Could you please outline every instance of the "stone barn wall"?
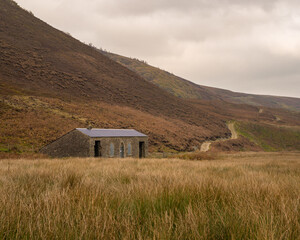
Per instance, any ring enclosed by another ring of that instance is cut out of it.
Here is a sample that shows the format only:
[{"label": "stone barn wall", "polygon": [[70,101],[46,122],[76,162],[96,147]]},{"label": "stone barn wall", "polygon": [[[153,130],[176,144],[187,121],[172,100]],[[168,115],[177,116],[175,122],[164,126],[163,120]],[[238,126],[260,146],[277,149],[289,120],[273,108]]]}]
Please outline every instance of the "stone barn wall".
[{"label": "stone barn wall", "polygon": [[[140,142],[144,142],[144,156],[142,157],[147,157],[148,151],[148,137],[99,137],[97,138],[93,137],[89,137],[76,129],[59,138],[55,141],[42,148],[40,151],[41,153],[46,154],[52,157],[95,157],[95,149],[96,141],[100,141],[100,147],[96,148],[101,152],[99,157],[110,158],[117,158],[121,157],[120,154],[121,145],[123,144],[124,148],[124,158],[128,157],[139,158],[139,146]],[[128,144],[131,144],[131,153],[129,153]],[[113,154],[111,154],[111,144],[113,144]]]},{"label": "stone barn wall", "polygon": [[[139,158],[139,142],[143,142],[145,143],[144,148],[145,146],[145,157],[147,157],[148,149],[148,137],[103,137],[99,138],[90,138],[90,156],[94,156],[94,151],[95,141],[100,141],[101,147],[101,157],[103,157],[108,158],[113,157],[117,158],[120,157],[120,151],[121,145],[123,142],[124,146],[124,157],[128,157]],[[114,146],[114,153],[112,157],[110,154],[110,148],[111,142]],[[129,142],[131,145],[131,154],[128,154],[128,146]]]},{"label": "stone barn wall", "polygon": [[46,154],[52,157],[89,157],[90,155],[90,137],[87,136],[76,130],[73,130],[60,138],[44,147],[40,150],[41,153]]}]

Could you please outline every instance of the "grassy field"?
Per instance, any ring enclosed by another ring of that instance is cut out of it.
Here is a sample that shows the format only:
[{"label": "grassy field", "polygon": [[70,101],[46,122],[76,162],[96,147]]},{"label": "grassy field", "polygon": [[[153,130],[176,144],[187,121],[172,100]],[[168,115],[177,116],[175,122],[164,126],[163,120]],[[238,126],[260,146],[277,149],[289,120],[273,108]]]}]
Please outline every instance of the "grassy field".
[{"label": "grassy field", "polygon": [[194,161],[174,159],[84,159],[0,160],[0,239],[300,239],[300,153],[245,153],[240,154],[219,156],[217,160],[203,161]]}]

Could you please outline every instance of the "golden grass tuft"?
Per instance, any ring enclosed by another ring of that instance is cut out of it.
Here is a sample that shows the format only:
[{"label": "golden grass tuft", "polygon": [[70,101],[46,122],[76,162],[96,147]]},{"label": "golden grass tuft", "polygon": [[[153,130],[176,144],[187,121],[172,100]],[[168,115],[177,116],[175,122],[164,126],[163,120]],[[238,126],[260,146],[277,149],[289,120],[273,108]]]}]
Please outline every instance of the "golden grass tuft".
[{"label": "golden grass tuft", "polygon": [[4,160],[0,161],[0,239],[299,239],[300,233],[300,153],[277,154],[244,154],[222,156],[222,160],[208,161],[185,161],[177,159],[82,159]]},{"label": "golden grass tuft", "polygon": [[201,152],[197,151],[195,152],[181,153],[174,155],[170,155],[169,158],[175,158],[187,160],[216,160],[218,157],[216,153],[206,152]]}]

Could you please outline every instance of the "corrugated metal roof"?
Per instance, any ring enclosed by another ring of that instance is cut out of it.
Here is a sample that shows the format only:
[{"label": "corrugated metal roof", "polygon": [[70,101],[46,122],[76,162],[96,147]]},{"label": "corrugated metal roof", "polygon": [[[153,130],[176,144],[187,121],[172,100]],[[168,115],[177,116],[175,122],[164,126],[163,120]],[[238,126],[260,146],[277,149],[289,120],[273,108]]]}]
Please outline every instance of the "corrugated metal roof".
[{"label": "corrugated metal roof", "polygon": [[93,137],[147,137],[147,135],[141,133],[133,129],[100,129],[94,128],[90,129],[84,128],[76,128],[76,130],[77,130],[88,136]]}]

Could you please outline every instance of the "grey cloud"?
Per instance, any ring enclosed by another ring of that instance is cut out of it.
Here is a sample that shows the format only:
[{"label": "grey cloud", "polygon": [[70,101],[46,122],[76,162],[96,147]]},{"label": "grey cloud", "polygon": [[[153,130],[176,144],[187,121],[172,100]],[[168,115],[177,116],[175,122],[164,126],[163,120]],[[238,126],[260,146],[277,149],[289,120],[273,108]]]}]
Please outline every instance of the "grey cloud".
[{"label": "grey cloud", "polygon": [[200,12],[204,13],[208,10],[212,15],[216,11],[224,9],[241,8],[249,8],[249,7],[261,9],[265,11],[271,11],[275,8],[278,3],[287,3],[294,6],[299,6],[299,2],[295,0],[284,1],[284,0],[218,0],[189,0],[188,2],[183,0],[154,0],[150,1],[130,0],[113,0],[107,1],[101,0],[103,1],[97,1],[98,10],[106,14],[129,15],[134,15],[134,16],[151,14],[159,12],[166,12],[171,11],[187,13],[192,12]]},{"label": "grey cloud", "polygon": [[188,1],[178,0],[154,0],[150,1],[128,0],[17,0],[20,5],[34,12],[35,15],[57,28],[70,33],[75,37],[87,43],[91,42],[95,45],[117,53],[146,60],[149,63],[200,84],[240,91],[296,96],[300,97],[299,85],[300,75],[298,68],[300,61],[300,0],[192,0]]}]

